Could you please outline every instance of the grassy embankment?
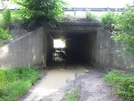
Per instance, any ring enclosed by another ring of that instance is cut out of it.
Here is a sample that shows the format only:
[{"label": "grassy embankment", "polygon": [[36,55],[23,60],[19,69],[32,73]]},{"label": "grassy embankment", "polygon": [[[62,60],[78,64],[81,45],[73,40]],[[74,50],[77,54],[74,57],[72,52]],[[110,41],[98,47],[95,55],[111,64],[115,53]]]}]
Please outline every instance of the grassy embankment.
[{"label": "grassy embankment", "polygon": [[119,72],[112,71],[110,72],[105,76],[106,80],[110,86],[111,86],[115,89],[115,93],[125,100],[126,101],[134,101],[134,75],[131,73],[125,73],[125,71]]},{"label": "grassy embankment", "polygon": [[38,72],[38,70],[41,68],[37,67],[32,67],[30,68],[24,67],[20,68],[16,68],[8,69],[2,69],[1,67],[0,72],[0,101],[15,101],[17,100],[25,94],[35,81],[39,79],[41,76]]}]

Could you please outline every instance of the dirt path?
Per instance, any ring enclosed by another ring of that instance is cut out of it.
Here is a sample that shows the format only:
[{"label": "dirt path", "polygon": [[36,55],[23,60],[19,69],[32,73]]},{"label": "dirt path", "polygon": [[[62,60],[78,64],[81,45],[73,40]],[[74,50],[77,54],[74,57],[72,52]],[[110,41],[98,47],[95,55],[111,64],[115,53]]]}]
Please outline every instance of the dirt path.
[{"label": "dirt path", "polygon": [[80,65],[75,65],[76,69],[73,69],[70,65],[70,68],[66,69],[64,69],[64,66],[60,66],[58,65],[53,69],[48,71],[47,75],[34,87],[35,88],[29,91],[29,93],[20,101],[61,101],[62,97],[63,96],[65,91],[67,91],[71,90],[74,86],[78,86],[79,90],[79,101],[122,101],[122,100],[111,94],[111,88],[107,86],[107,84],[104,79],[101,72],[99,70],[91,68],[90,66],[89,72],[84,66]]}]

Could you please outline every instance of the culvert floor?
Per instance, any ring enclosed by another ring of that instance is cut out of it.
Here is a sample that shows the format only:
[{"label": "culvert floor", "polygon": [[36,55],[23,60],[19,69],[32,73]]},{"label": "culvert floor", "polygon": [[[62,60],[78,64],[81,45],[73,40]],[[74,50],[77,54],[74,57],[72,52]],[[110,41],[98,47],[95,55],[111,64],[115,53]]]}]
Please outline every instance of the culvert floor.
[{"label": "culvert floor", "polygon": [[[103,76],[102,70],[97,69],[90,65],[77,63],[73,64],[68,64],[66,67],[64,62],[59,62],[53,64],[50,70],[48,70],[46,76],[43,77],[33,88],[29,90],[28,94],[27,94],[20,100],[23,101],[62,101],[62,97],[63,97],[65,92],[70,90],[75,86],[77,86],[79,91],[79,100],[77,101],[123,101],[115,95],[112,94],[113,91],[112,91],[111,87],[108,86]],[[89,69],[86,69],[87,68]]]}]

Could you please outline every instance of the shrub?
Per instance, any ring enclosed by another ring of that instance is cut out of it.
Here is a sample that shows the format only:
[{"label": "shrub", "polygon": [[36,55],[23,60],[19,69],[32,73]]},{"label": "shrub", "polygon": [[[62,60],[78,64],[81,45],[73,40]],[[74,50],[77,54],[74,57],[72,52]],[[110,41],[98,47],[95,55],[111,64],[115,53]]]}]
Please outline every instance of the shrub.
[{"label": "shrub", "polygon": [[116,21],[117,15],[110,11],[108,11],[108,13],[102,15],[101,18],[101,25],[103,28],[112,32],[113,30],[113,26],[111,25],[116,23]]},{"label": "shrub", "polygon": [[112,86],[114,89],[115,87],[116,93],[117,94],[124,99],[128,101],[134,101],[134,76],[131,74],[126,74],[124,73],[111,71],[111,72],[108,73],[105,78],[106,78],[106,79],[110,86]]},{"label": "shrub", "polygon": [[86,10],[86,18],[93,20],[96,19],[96,16],[93,14],[88,10]]},{"label": "shrub", "polygon": [[9,39],[7,40],[11,39],[12,36],[9,34],[8,33],[8,32],[3,30],[3,29],[0,28],[0,38],[5,39]]},{"label": "shrub", "polygon": [[10,9],[5,9],[7,10],[3,11],[2,15],[3,19],[2,22],[3,20],[3,27],[5,28],[9,28],[11,24],[11,13]]},{"label": "shrub", "polygon": [[118,45],[119,42],[123,47],[122,51],[124,52],[122,53],[129,54],[134,54],[134,24],[133,26],[134,18],[134,6],[127,5],[124,10],[122,14],[121,14],[117,20],[117,24],[115,24],[115,29],[117,30],[115,30],[113,35],[112,37]]}]

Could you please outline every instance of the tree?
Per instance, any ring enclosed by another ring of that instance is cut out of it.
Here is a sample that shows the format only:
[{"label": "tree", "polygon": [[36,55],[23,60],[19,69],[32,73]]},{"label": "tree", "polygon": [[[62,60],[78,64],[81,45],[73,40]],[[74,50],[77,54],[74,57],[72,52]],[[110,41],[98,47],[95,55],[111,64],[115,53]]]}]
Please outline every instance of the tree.
[{"label": "tree", "polygon": [[123,47],[123,52],[126,54],[134,54],[134,4],[133,6],[127,5],[124,9],[123,13],[120,15],[117,21],[117,24],[115,25],[115,29],[117,29],[117,31],[114,31],[114,35],[112,37],[115,41],[117,43],[121,43],[121,44]]},{"label": "tree", "polygon": [[15,0],[15,3],[19,4],[22,10],[21,11],[22,15],[22,19],[23,19],[22,23],[24,26],[29,28],[33,26],[38,26],[42,25],[42,22],[48,21],[47,22],[51,20],[56,20],[56,21],[58,20],[58,16],[62,14],[63,14],[63,9],[61,8],[67,4],[61,0]]}]

